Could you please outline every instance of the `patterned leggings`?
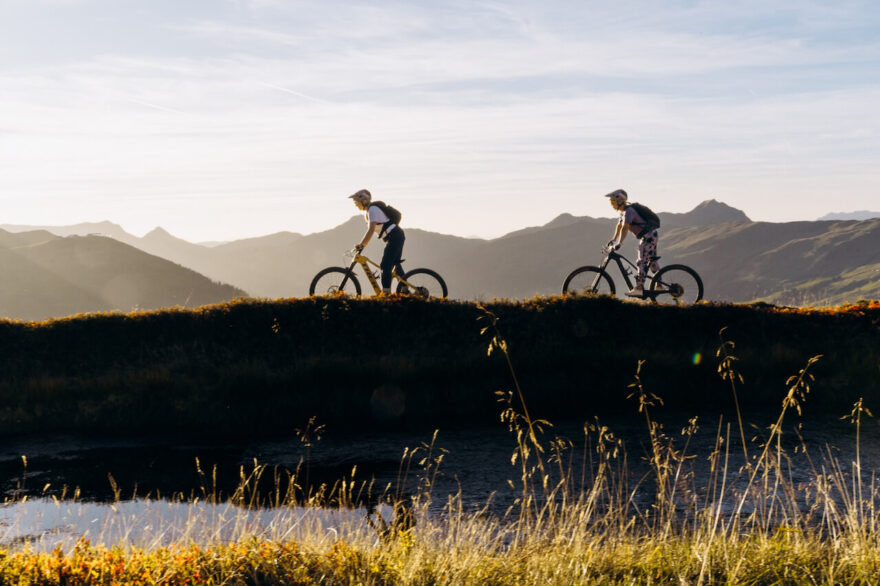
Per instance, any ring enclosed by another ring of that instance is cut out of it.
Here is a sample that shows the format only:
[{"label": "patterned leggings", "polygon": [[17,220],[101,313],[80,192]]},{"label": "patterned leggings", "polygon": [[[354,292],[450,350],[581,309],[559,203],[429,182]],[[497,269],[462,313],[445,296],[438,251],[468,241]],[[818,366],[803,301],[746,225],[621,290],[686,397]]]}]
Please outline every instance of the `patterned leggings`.
[{"label": "patterned leggings", "polygon": [[643,287],[647,274],[648,270],[656,273],[659,269],[659,265],[657,261],[657,253],[658,235],[657,230],[653,230],[640,240],[638,258],[637,262],[638,272],[635,282],[636,287]]}]

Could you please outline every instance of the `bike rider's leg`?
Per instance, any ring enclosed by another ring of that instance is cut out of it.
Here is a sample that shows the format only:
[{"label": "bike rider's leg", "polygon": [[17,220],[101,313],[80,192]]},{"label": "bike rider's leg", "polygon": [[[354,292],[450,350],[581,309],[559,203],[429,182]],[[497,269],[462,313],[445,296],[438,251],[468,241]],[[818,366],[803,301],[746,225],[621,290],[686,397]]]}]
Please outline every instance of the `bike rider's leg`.
[{"label": "bike rider's leg", "polygon": [[649,268],[653,271],[657,271],[658,265],[656,259],[657,242],[658,240],[657,231],[654,230],[643,237],[640,241],[638,258],[637,263],[638,273],[635,280],[635,286],[626,295],[636,297],[644,297],[644,283],[646,279]]},{"label": "bike rider's leg", "polygon": [[659,257],[657,253],[659,238],[657,230],[655,230],[648,236],[651,240],[649,246],[649,250],[646,251],[648,255],[649,263],[649,268],[652,273],[658,272],[660,268],[657,260]]},{"label": "bike rider's leg", "polygon": [[394,267],[398,266],[398,271],[403,270],[400,266],[405,238],[403,231],[400,227],[396,227],[386,236],[386,244],[380,265],[381,271],[381,283],[384,294],[389,294],[391,291],[392,271]]}]

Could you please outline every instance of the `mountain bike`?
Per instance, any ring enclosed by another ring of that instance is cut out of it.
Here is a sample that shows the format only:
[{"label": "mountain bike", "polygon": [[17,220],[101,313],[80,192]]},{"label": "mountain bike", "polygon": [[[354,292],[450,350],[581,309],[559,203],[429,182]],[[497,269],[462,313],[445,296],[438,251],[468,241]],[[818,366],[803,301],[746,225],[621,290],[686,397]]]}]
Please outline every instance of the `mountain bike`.
[{"label": "mountain bike", "polygon": [[[370,265],[380,270],[380,265],[353,249],[345,254],[345,258],[353,258],[348,267],[329,267],[318,272],[311,282],[308,295],[342,293],[360,296],[362,291],[361,286],[354,272],[355,266],[360,265],[377,296],[382,290],[378,281],[380,273],[371,269]],[[441,276],[433,270],[425,268],[418,268],[404,273],[400,263],[392,270],[392,278],[398,281],[396,292],[400,294],[409,294],[425,298],[434,297],[447,298],[447,286]]]},{"label": "mountain bike", "polygon": [[[697,272],[687,266],[673,263],[662,268],[650,277],[650,282],[644,289],[644,298],[653,302],[691,304],[700,301],[703,296],[703,283]],[[602,250],[605,257],[601,266],[583,266],[572,271],[565,280],[562,289],[563,295],[581,293],[604,294],[616,295],[615,285],[610,273],[606,270],[610,262],[615,262],[628,288],[632,290],[633,284],[630,277],[638,272],[637,266],[631,261],[611,248],[607,247]]]}]

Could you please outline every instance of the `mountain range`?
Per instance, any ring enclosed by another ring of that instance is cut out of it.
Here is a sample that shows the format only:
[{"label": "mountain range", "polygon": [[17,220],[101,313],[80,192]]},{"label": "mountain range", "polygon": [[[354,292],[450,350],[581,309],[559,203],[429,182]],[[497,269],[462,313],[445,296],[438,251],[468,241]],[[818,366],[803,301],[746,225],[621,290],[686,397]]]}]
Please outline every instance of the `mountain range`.
[{"label": "mountain range", "polygon": [[[702,275],[708,300],[746,302],[758,300],[787,305],[827,305],[880,296],[880,219],[811,221],[776,223],[751,221],[744,212],[712,199],[685,213],[659,213],[662,224],[660,242],[661,264],[682,263],[692,266]],[[80,242],[102,243],[107,264],[115,253],[129,260],[113,265],[130,267],[126,273],[129,292],[138,288],[132,280],[141,268],[166,261],[168,273],[143,280],[152,292],[150,299],[136,302],[139,307],[203,303],[245,295],[270,298],[306,296],[312,276],[326,266],[346,264],[343,254],[364,235],[364,218],[356,215],[333,229],[308,235],[287,232],[211,245],[190,243],[158,228],[139,238],[108,222],[51,227],[0,225],[0,247],[14,237],[36,242],[51,237],[57,250],[78,249],[79,253],[65,252],[67,260],[82,267],[93,261]],[[544,225],[524,228],[494,239],[465,238],[406,227],[405,268],[430,267],[444,276],[452,297],[465,299],[516,298],[559,293],[566,274],[578,266],[599,264],[602,247],[612,235],[615,219],[561,215]],[[102,309],[92,293],[89,304],[82,285],[93,281],[84,277],[64,302],[50,311],[93,311]],[[0,299],[0,315],[23,317],[14,311],[13,297],[27,295],[16,283],[7,281]],[[124,296],[105,294],[97,296],[117,309],[130,310],[133,293]],[[204,276],[204,282],[215,286],[196,297],[195,275],[187,273],[190,285],[181,284],[186,269]],[[382,243],[373,240],[365,254],[379,260]],[[629,238],[622,251],[635,258],[636,239]],[[111,282],[109,263],[99,282]],[[161,299],[157,292],[162,288],[176,292]],[[39,280],[35,273],[31,287]]]},{"label": "mountain range", "polygon": [[836,212],[827,214],[819,218],[819,221],[832,220],[865,220],[877,218],[880,218],[880,212],[861,210],[862,211],[846,212]]},{"label": "mountain range", "polygon": [[171,306],[196,307],[245,295],[244,290],[214,282],[199,273],[109,237],[94,235],[70,235],[64,238],[41,229],[17,233],[0,230],[0,317],[33,320],[64,316],[83,312],[144,310]]}]

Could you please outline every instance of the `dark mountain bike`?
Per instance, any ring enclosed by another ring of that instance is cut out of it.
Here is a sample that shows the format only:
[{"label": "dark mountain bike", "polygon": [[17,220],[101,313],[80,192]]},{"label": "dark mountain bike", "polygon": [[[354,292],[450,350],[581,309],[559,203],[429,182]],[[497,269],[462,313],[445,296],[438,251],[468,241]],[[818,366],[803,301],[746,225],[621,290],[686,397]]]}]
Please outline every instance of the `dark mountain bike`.
[{"label": "dark mountain bike", "polygon": [[[351,251],[345,255],[353,260],[348,268],[340,267],[329,267],[322,270],[314,277],[310,285],[309,295],[318,295],[342,293],[361,296],[361,286],[354,273],[355,266],[360,264],[376,295],[380,293],[381,289],[377,279],[379,273],[374,273],[370,266],[381,268],[378,264],[357,251]],[[441,276],[431,269],[419,268],[400,274],[403,266],[399,265],[393,269],[392,278],[398,281],[396,292],[400,294],[409,294],[424,298],[432,297],[447,298],[447,286]]]},{"label": "dark mountain bike", "polygon": [[[664,303],[693,304],[703,299],[703,283],[697,272],[687,266],[673,263],[662,268],[646,280],[643,298],[653,302]],[[638,272],[637,266],[628,259],[611,248],[606,247],[603,251],[605,258],[601,266],[583,266],[572,271],[565,280],[562,289],[562,294],[603,294],[616,295],[614,280],[606,269],[611,261],[615,262],[628,288],[632,289],[633,283],[630,278]]]}]

